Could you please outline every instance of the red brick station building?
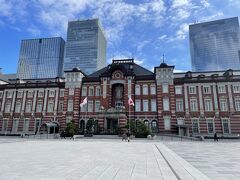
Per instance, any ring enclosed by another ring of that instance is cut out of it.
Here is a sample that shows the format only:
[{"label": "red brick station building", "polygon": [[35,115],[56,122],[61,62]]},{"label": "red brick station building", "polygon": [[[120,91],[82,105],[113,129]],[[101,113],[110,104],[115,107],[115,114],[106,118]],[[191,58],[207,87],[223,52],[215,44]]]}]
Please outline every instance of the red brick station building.
[{"label": "red brick station building", "polygon": [[[111,64],[100,70],[87,76],[78,68],[65,72],[65,78],[45,79],[30,80],[10,79],[8,81],[0,80],[0,134],[34,134],[41,133],[44,125],[46,133],[53,133],[52,126],[55,132],[59,127],[62,130],[66,128],[66,124],[72,120],[78,125],[79,131],[83,132],[89,119],[96,121],[98,128],[98,133],[107,134],[117,134],[118,130],[125,127],[129,119],[136,121],[144,121],[155,133],[176,134],[190,136],[212,136],[216,132],[225,136],[238,136],[240,133],[240,71],[235,71],[231,70],[214,72],[199,72],[173,73],[174,66],[169,66],[165,63],[161,63],[160,66],[154,68],[154,73],[134,63],[134,59],[123,59],[121,60],[113,60]],[[128,106],[128,100],[130,96],[134,102],[135,106]],[[87,104],[81,108],[80,104],[87,96]]]}]

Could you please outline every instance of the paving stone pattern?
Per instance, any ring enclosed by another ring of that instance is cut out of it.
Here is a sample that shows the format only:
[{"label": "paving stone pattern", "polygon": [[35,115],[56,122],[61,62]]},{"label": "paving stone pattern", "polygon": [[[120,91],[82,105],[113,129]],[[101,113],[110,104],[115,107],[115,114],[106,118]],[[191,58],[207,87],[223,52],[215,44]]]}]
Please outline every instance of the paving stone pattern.
[{"label": "paving stone pattern", "polygon": [[159,180],[163,179],[167,180],[190,179],[201,179],[206,180],[209,178],[203,174],[172,151],[159,141],[139,141],[125,142],[118,139],[106,140],[87,140],[83,139],[75,140],[24,140],[2,139],[0,137],[0,180],[7,180],[62,180],[60,179],[69,180],[93,180],[91,179],[106,180],[110,179],[119,180],[126,180],[130,179],[137,180]]},{"label": "paving stone pattern", "polygon": [[199,170],[213,180],[240,180],[240,141],[232,142],[227,141],[219,142],[183,142],[179,143],[179,142],[164,141],[165,145],[172,150]]}]

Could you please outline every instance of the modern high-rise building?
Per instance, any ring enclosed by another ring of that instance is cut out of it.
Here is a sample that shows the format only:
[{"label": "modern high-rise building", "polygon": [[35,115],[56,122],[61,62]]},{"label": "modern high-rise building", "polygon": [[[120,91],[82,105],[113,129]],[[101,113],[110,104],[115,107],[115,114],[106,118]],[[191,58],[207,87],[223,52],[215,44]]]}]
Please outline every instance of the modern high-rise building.
[{"label": "modern high-rise building", "polygon": [[240,70],[240,34],[238,17],[231,18],[202,23],[190,25],[189,27],[190,49],[191,53],[192,71],[211,71],[232,69],[235,70]]},{"label": "modern high-rise building", "polygon": [[103,28],[101,24],[99,19],[92,19],[90,20],[84,20],[72,21],[68,23],[67,41],[65,46],[64,67],[64,71],[72,70],[73,68],[77,66],[86,74],[90,74],[102,68],[106,65],[106,39]]},{"label": "modern high-rise building", "polygon": [[63,67],[64,49],[65,41],[60,37],[52,37],[54,38],[50,38],[32,39],[22,40],[21,45],[19,61],[18,63],[17,78],[22,79],[32,79],[49,78],[62,77],[63,75]]}]

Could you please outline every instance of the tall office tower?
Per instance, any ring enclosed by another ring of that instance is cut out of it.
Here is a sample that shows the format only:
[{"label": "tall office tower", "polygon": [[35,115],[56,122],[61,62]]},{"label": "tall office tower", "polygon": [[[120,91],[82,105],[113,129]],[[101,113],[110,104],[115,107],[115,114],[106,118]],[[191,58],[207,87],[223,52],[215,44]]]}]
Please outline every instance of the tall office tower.
[{"label": "tall office tower", "polygon": [[231,69],[236,70],[240,70],[240,35],[238,17],[231,18],[202,23],[190,25],[189,27],[190,49],[191,53],[192,71],[211,71]]},{"label": "tall office tower", "polygon": [[49,78],[62,77],[63,75],[63,67],[64,49],[65,41],[60,37],[55,37],[51,38],[33,39],[22,40],[21,45],[19,62],[18,63],[17,78],[22,79],[30,79]]},{"label": "tall office tower", "polygon": [[92,19],[90,20],[84,20],[72,21],[68,23],[67,41],[65,47],[64,66],[64,70],[71,70],[77,66],[86,74],[90,74],[102,68],[106,65],[106,39],[104,34],[104,30],[99,20],[100,19]]}]

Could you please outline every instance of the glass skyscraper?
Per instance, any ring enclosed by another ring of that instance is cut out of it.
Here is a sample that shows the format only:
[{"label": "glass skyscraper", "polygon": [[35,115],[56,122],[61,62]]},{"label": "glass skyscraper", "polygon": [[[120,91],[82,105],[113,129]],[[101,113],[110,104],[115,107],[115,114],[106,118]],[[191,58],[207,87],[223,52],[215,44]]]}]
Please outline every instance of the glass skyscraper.
[{"label": "glass skyscraper", "polygon": [[191,53],[192,71],[212,71],[232,69],[235,70],[240,70],[240,35],[238,17],[231,18],[202,23],[190,25],[189,27],[190,49]]},{"label": "glass skyscraper", "polygon": [[76,66],[80,68],[85,74],[90,74],[102,68],[106,65],[106,39],[104,34],[104,30],[99,20],[100,19],[93,19],[89,20],[84,20],[72,21],[68,23],[67,41],[65,47],[64,66],[64,70],[71,70]]},{"label": "glass skyscraper", "polygon": [[60,37],[52,37],[54,38],[50,38],[32,39],[22,40],[21,44],[19,61],[18,63],[17,78],[22,79],[30,79],[51,78],[62,77],[63,75],[63,65],[64,49],[65,41]]}]

